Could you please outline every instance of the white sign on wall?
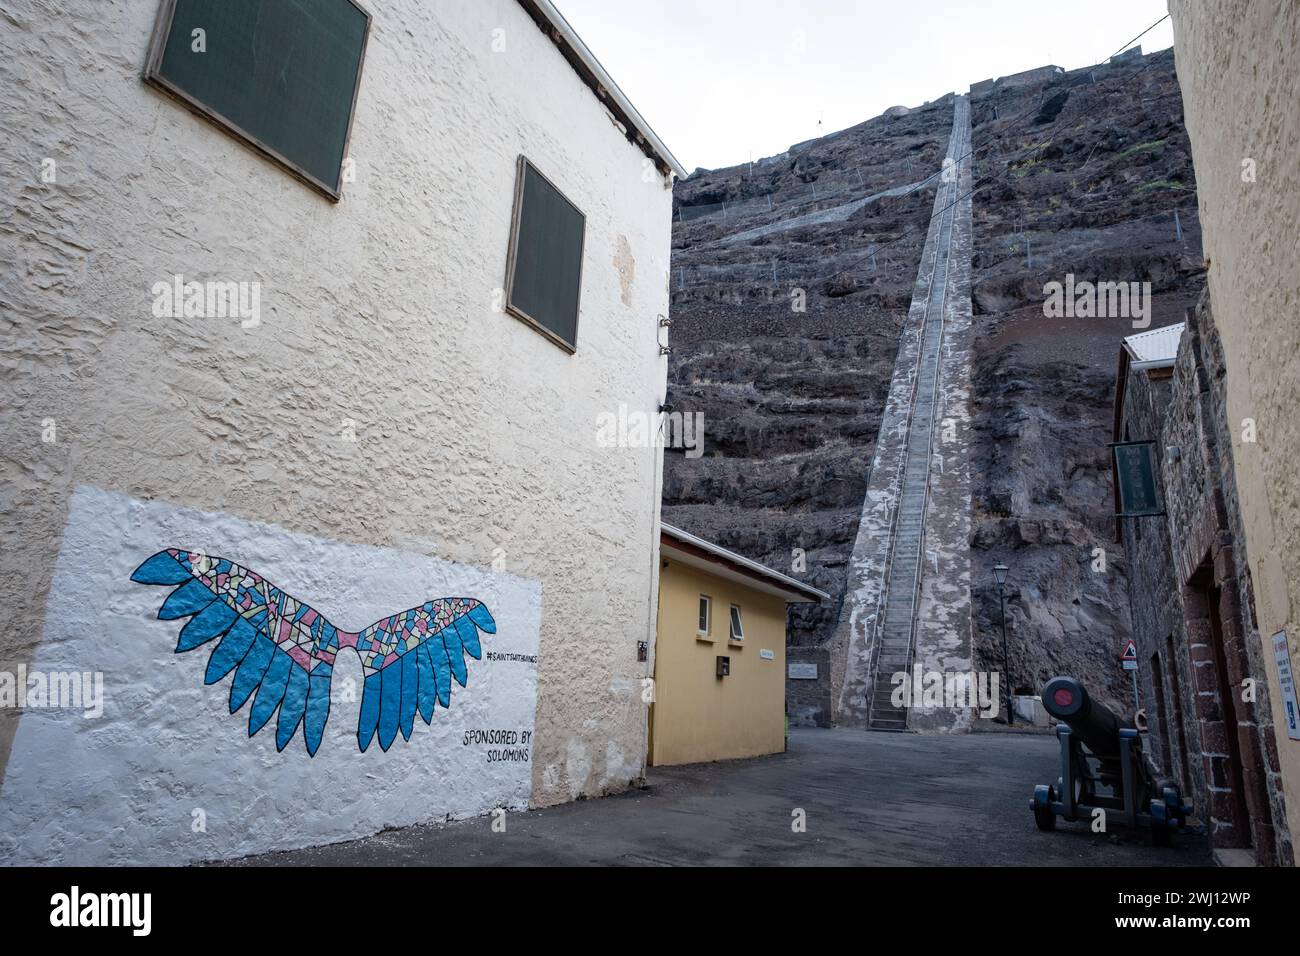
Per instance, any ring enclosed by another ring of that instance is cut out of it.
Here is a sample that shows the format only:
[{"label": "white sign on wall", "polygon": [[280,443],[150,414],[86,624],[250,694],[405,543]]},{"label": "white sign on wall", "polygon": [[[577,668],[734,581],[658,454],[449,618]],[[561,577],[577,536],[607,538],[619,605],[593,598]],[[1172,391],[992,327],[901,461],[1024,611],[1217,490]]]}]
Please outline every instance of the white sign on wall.
[{"label": "white sign on wall", "polygon": [[1284,630],[1273,635],[1272,639],[1282,695],[1282,700],[1289,739],[1300,740],[1300,711],[1297,706],[1297,698],[1287,637]]},{"label": "white sign on wall", "polygon": [[789,661],[787,668],[788,679],[818,679],[818,666],[815,662]]},{"label": "white sign on wall", "polygon": [[102,679],[102,713],[28,700],[18,724],[0,795],[0,858],[10,863],[83,865],[172,864],[322,844],[373,834],[384,828],[526,807],[530,800],[541,586],[516,576],[388,549],[316,538],[224,514],[210,514],[83,487],[75,491],[49,594],[43,638],[28,675],[97,675]]}]

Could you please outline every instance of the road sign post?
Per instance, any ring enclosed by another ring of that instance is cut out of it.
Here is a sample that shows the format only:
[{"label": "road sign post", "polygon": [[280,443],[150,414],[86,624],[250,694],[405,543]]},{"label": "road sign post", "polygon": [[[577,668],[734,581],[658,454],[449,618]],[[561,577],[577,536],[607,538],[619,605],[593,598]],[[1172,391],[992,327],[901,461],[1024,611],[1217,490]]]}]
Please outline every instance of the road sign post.
[{"label": "road sign post", "polygon": [[1131,672],[1133,682],[1135,709],[1140,709],[1140,704],[1137,674],[1137,650],[1134,640],[1129,639],[1119,658],[1123,669]]}]

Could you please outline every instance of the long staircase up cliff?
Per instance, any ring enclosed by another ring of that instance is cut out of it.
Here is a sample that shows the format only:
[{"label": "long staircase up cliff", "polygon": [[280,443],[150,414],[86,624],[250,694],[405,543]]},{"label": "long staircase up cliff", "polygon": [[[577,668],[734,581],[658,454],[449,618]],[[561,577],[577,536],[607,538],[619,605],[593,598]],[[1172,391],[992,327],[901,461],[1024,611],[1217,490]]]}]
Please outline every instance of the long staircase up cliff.
[{"label": "long staircase up cliff", "polygon": [[[922,566],[909,642],[911,671],[991,670],[1018,691],[1033,691],[1056,672],[1072,672],[1117,700],[1127,692],[1111,652],[1128,637],[1127,573],[1115,543],[1107,452],[1118,341],[1133,330],[1129,320],[1048,320],[1042,313],[1044,283],[1076,278],[1151,281],[1154,327],[1180,320],[1203,286],[1195,187],[1171,50],[1070,72],[1049,67],[974,85],[969,97],[971,157],[956,166],[971,213],[954,221],[954,242],[967,250],[948,261],[953,302],[970,298],[972,315],[944,314],[923,524],[873,527],[871,539],[898,549],[889,567],[915,557]],[[670,402],[705,415],[705,456],[665,455],[664,519],[810,582],[833,596],[830,603],[791,610],[787,656],[807,678],[786,681],[792,723],[869,723],[879,669],[900,663],[895,649],[878,661],[867,654],[873,598],[852,591],[883,586],[885,553],[871,575],[855,568],[885,445],[921,464],[898,412],[898,365],[921,351],[916,282],[937,229],[942,162],[951,145],[956,98],[950,94],[916,109],[895,108],[856,127],[792,147],[779,156],[718,170],[699,170],[675,186]],[[965,717],[945,709],[910,708],[909,729],[964,729]],[[1003,659],[992,565],[1012,566],[1007,598],[1009,660]],[[1098,549],[1105,553],[1105,572],[1094,571]],[[894,461],[901,489],[904,457]]]},{"label": "long staircase up cliff", "polygon": [[[929,521],[949,521],[953,507],[969,513],[968,475],[965,499],[942,498],[939,509],[931,509],[931,482],[943,475],[966,476],[965,412],[949,399],[964,405],[970,364],[944,362],[945,350],[967,357],[969,328],[970,144],[969,101],[963,96],[954,100],[952,130],[925,248],[921,258],[909,320],[901,336],[892,381],[857,532],[839,624],[829,649],[836,723],[888,730],[907,730],[913,701],[893,692],[903,686],[910,691],[921,621],[941,617],[951,624],[947,638],[952,654],[968,662],[971,656],[969,574],[964,593],[947,594],[944,608],[934,607],[922,585],[927,577],[948,579],[968,565],[965,541],[957,541],[941,565],[936,541],[927,533]],[[953,712],[949,724],[963,719]],[[950,426],[940,429],[940,418]]]}]

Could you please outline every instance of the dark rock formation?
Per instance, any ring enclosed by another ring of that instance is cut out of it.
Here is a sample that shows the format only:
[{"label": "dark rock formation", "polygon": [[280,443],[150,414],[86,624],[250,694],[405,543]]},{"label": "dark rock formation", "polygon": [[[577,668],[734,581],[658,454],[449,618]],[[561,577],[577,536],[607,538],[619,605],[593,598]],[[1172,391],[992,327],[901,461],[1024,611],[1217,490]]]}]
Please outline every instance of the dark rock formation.
[{"label": "dark rock formation", "polygon": [[1012,567],[1008,599],[1010,676],[1017,690],[1035,692],[1057,673],[1073,673],[1113,700],[1131,702],[1131,684],[1116,659],[1130,633],[1126,561],[1116,540],[1109,454],[1118,352],[1122,338],[1137,331],[1131,318],[1046,318],[1044,285],[1073,274],[1078,281],[1151,282],[1151,329],[1178,321],[1198,297],[1203,281],[1194,179],[1171,50],[1119,64],[1059,75],[1047,82],[973,97],[977,192],[974,203],[975,247],[972,294],[977,333],[973,370],[976,427],[973,539],[973,587],[977,666],[998,670],[1002,660],[998,598],[991,567],[1001,561]]},{"label": "dark rock formation", "polygon": [[[951,98],[902,115],[886,116],[792,149],[779,157],[716,171],[698,171],[675,188],[681,219],[674,227],[672,347],[669,398],[675,409],[705,415],[705,455],[694,460],[670,449],[666,454],[663,519],[831,592],[835,601],[822,607],[799,606],[792,611],[791,642],[809,645],[827,639],[835,623],[883,406],[934,197],[932,185],[858,205],[860,200],[925,179],[938,169],[951,124]],[[800,571],[792,558],[796,548],[806,553],[806,570]],[[751,238],[742,235],[765,228],[772,230]],[[880,246],[873,262],[866,252]]]},{"label": "dark rock formation", "polygon": [[[1114,700],[1132,694],[1114,658],[1130,632],[1124,557],[1115,541],[1108,450],[1118,348],[1134,330],[1132,318],[1044,318],[1044,285],[1073,273],[1078,280],[1151,282],[1151,328],[1181,320],[1203,283],[1194,182],[1171,51],[1115,64],[1066,74],[1045,68],[987,88],[972,97],[975,189],[972,297],[975,314],[973,588],[977,667],[1002,670],[997,594],[990,569],[1001,560],[1013,568],[1008,607],[1013,683],[1033,692],[1054,673],[1072,672]],[[770,159],[716,171],[699,170],[676,187],[670,399],[678,409],[705,413],[705,457],[692,460],[670,450],[665,467],[664,519],[787,572],[793,548],[807,551],[806,580],[834,595],[831,605],[792,614],[792,644],[821,644],[834,628],[879,423],[934,195],[929,187],[847,208],[848,203],[921,180],[938,170],[952,119],[951,96],[915,110],[898,110]],[[805,314],[790,308],[801,290],[808,297]],[[1105,550],[1105,571],[1093,571],[1097,548]]]}]

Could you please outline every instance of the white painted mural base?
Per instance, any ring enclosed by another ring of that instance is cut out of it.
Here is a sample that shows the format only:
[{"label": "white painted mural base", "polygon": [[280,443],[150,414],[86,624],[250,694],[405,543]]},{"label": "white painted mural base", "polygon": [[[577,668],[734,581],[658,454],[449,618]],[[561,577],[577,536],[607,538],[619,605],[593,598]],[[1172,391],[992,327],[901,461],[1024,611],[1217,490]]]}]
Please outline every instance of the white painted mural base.
[{"label": "white painted mural base", "polygon": [[[342,841],[393,827],[528,807],[531,789],[541,585],[517,577],[396,550],[319,539],[223,514],[210,514],[84,487],[75,491],[47,605],[44,637],[29,672],[102,672],[104,684],[103,716],[89,718],[82,709],[28,708],[21,715],[0,797],[0,859],[10,864],[176,864]],[[333,675],[329,719],[316,757],[309,757],[300,734],[278,753],[273,726],[248,736],[248,707],[229,713],[230,676],[205,687],[208,649],[174,653],[182,621],[156,619],[169,589],[133,583],[130,575],[143,560],[165,548],[181,548],[230,559],[257,572],[343,628],[356,629],[438,597],[472,597],[488,606],[498,632],[482,635],[482,660],[469,659],[467,687],[454,685],[449,708],[436,707],[430,727],[417,716],[409,742],[399,735],[386,753],[375,743],[362,753],[356,742],[363,668],[356,655],[340,654]],[[507,743],[476,731],[505,731]]]}]

